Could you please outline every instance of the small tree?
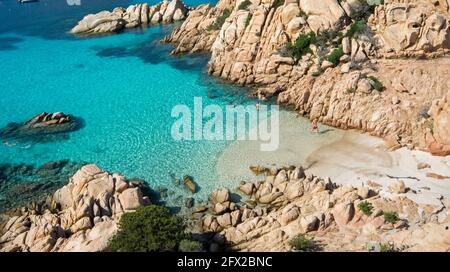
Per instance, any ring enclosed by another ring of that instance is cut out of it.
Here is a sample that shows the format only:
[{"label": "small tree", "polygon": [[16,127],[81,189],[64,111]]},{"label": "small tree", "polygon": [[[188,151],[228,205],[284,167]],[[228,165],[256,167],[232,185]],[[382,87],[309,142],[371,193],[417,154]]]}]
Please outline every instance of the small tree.
[{"label": "small tree", "polygon": [[119,223],[119,229],[117,233],[108,243],[108,250],[112,251],[127,252],[137,252],[172,251],[176,249],[180,241],[186,237],[184,230],[184,226],[180,217],[172,215],[167,207],[152,205],[138,208],[135,212],[123,214]]}]

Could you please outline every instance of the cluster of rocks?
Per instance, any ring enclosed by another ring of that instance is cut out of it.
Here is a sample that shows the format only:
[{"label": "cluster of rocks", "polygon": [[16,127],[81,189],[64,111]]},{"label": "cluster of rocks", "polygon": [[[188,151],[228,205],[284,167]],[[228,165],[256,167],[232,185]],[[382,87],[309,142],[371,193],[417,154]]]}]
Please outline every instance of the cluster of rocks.
[{"label": "cluster of rocks", "polygon": [[52,134],[68,132],[74,131],[78,129],[83,125],[80,119],[70,115],[65,114],[61,112],[51,113],[44,112],[35,116],[29,120],[25,122],[21,123],[12,123],[8,124],[4,129],[0,129],[0,139],[25,139],[48,134]]},{"label": "cluster of rocks", "polygon": [[0,164],[0,213],[12,208],[26,205],[32,202],[39,202],[49,194],[54,192],[58,189],[67,184],[68,180],[83,164],[67,160],[56,161],[48,162],[38,167],[30,164]]},{"label": "cluster of rocks", "polygon": [[181,0],[173,0],[170,2],[164,1],[152,6],[146,3],[134,5],[130,5],[127,9],[121,7],[115,8],[112,12],[106,11],[102,11],[96,14],[90,14],[84,17],[70,32],[76,34],[87,34],[106,33],[117,32],[127,28],[133,28],[143,25],[161,23],[170,23],[182,20],[188,15],[189,8],[184,5]]},{"label": "cluster of rocks", "polygon": [[70,178],[69,183],[52,194],[44,202],[31,204],[27,207],[16,209],[2,215],[3,219],[0,223],[0,251],[37,251],[41,252],[58,251],[101,251],[105,249],[108,241],[116,232],[119,219],[123,213],[130,212],[144,205],[150,204],[150,199],[142,193],[140,188],[141,184],[133,181],[128,181],[118,173],[110,174],[93,165],[85,165]]},{"label": "cluster of rocks", "polygon": [[[380,197],[378,189],[365,186],[357,188],[350,186],[337,186],[328,179],[323,179],[304,172],[303,167],[273,168],[264,171],[267,175],[264,181],[253,183],[243,182],[237,190],[247,200],[233,201],[229,189],[218,189],[211,194],[209,206],[198,206],[193,209],[193,217],[197,219],[201,232],[216,232],[211,245],[228,245],[234,250],[247,251],[290,251],[289,240],[299,234],[307,234],[315,237],[322,245],[322,250],[339,251],[365,251],[369,243],[373,241],[380,243],[393,243],[400,248],[407,248],[407,250],[448,251],[450,247],[450,217],[447,213],[450,203],[437,207],[429,205],[420,205],[404,197],[406,190],[404,183],[398,182],[392,185],[392,199]],[[384,216],[386,212],[399,215],[393,222]],[[359,205],[364,202],[372,207],[366,214]]]},{"label": "cluster of rocks", "polygon": [[[255,96],[276,97],[279,103],[291,105],[302,114],[330,125],[346,129],[355,128],[385,138],[392,147],[408,146],[423,149],[437,155],[450,155],[450,135],[448,129],[448,74],[450,42],[449,4],[445,1],[391,0],[371,7],[368,3],[375,1],[331,0],[287,0],[280,6],[271,1],[253,1],[245,8],[240,8],[241,0],[221,0],[216,6],[202,5],[191,11],[181,26],[164,40],[176,44],[173,54],[208,51],[212,54],[208,66],[209,73],[239,84],[256,86],[254,92]],[[299,36],[311,32],[323,37],[333,36],[323,44],[310,46],[311,52],[304,55],[298,62],[283,53],[285,46],[295,41]],[[337,65],[327,60],[328,56],[337,49],[342,49],[343,53]],[[226,12],[230,13],[219,29],[211,29],[211,25]],[[354,24],[359,20],[357,15],[367,11],[371,12],[360,26]],[[419,61],[417,57],[425,58]]]}]

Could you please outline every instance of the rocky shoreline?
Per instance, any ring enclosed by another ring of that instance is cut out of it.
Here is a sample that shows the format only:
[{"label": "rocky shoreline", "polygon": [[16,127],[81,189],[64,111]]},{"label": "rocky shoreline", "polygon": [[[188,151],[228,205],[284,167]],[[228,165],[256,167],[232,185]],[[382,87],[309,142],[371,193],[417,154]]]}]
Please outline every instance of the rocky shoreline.
[{"label": "rocky shoreline", "polygon": [[448,75],[450,42],[449,3],[440,1],[386,1],[382,4],[362,1],[313,0],[258,1],[221,0],[216,6],[202,5],[191,11],[183,24],[163,40],[176,44],[172,54],[202,52],[212,53],[208,68],[210,74],[243,85],[254,86],[254,96],[274,97],[280,104],[292,106],[300,114],[332,126],[348,129],[353,128],[385,139],[388,146],[394,149],[404,146],[427,151],[435,155],[444,156],[450,154],[449,95],[450,82]]},{"label": "rocky shoreline", "polygon": [[122,214],[126,212],[130,212],[142,206],[150,204],[149,197],[143,195],[144,184],[127,179],[116,173],[110,174],[93,165],[85,165],[76,172],[67,184],[41,202],[31,203],[27,206],[9,211],[0,217],[0,251],[9,252],[25,251],[50,252],[63,251],[61,252],[75,251],[88,252],[105,250],[108,240],[113,236],[117,229],[117,224]]},{"label": "rocky shoreline", "polygon": [[190,9],[180,0],[173,0],[170,2],[165,0],[155,5],[151,6],[147,3],[131,5],[125,9],[121,7],[116,8],[112,11],[102,11],[98,13],[86,15],[79,23],[69,31],[73,34],[80,34],[87,35],[118,32],[127,28],[134,28],[143,25],[162,23],[171,23],[185,19]]},{"label": "rocky shoreline", "polygon": [[[404,196],[409,190],[401,180],[390,185],[391,198],[381,196],[377,187],[373,185],[357,187],[336,185],[328,178],[321,178],[307,172],[300,165],[282,168],[254,166],[250,170],[261,176],[261,181],[254,183],[244,182],[234,191],[222,187],[212,192],[208,203],[196,205],[183,214],[191,232],[197,235],[210,251],[292,251],[289,241],[301,234],[313,237],[317,251],[368,251],[374,245],[379,247],[388,245],[397,251],[450,251],[450,216],[448,212],[450,201],[448,197],[442,197],[439,205],[417,204]],[[151,203],[150,197],[143,194],[149,190],[142,183],[127,179],[116,173],[110,174],[93,165],[85,165],[77,171],[67,184],[43,201],[10,211],[0,216],[0,251],[105,251],[109,239],[116,233],[121,215]]]}]

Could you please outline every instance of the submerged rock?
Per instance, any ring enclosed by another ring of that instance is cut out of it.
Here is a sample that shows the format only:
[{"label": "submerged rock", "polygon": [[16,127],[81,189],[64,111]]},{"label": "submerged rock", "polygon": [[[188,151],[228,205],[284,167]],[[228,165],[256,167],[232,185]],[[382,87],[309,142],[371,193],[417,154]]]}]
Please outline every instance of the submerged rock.
[{"label": "submerged rock", "polygon": [[12,139],[15,140],[22,140],[32,139],[36,137],[52,134],[62,133],[75,131],[82,127],[82,119],[73,116],[65,114],[61,112],[51,113],[44,112],[37,115],[25,122],[21,123],[9,123],[6,128],[0,129],[0,138],[6,140]]},{"label": "submerged rock", "polygon": [[188,188],[192,193],[196,193],[197,189],[197,187],[192,177],[186,175],[183,177],[183,181],[187,189]]}]

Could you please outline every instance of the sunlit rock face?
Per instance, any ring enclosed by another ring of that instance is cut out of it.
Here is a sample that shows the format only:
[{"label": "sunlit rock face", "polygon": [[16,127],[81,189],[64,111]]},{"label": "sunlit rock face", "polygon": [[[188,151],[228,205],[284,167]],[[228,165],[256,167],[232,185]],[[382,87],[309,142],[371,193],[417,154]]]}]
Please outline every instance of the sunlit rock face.
[{"label": "sunlit rock face", "polygon": [[450,16],[447,11],[449,5],[444,1],[430,1],[412,1],[404,2],[394,1],[377,7],[373,16],[369,19],[369,23],[373,26],[380,43],[381,53],[400,56],[405,55],[423,55],[429,53],[439,53],[448,52],[450,45]]}]

